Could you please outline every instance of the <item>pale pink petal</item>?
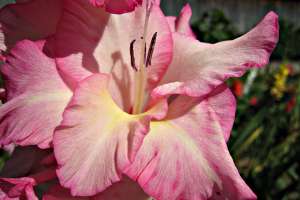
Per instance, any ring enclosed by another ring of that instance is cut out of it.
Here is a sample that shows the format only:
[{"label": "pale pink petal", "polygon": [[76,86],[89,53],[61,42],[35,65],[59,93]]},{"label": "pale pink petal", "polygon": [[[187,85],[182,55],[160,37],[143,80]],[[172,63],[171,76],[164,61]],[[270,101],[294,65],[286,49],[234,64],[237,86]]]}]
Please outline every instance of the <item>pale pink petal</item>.
[{"label": "pale pink petal", "polygon": [[111,13],[120,14],[133,11],[135,8],[137,6],[142,4],[142,0],[88,0],[95,6],[97,6],[104,7],[106,11],[110,12]]},{"label": "pale pink petal", "polygon": [[0,193],[2,193],[1,195],[5,194],[7,196],[3,199],[5,200],[7,199],[8,200],[11,198],[34,200],[38,200],[38,199],[34,192],[33,188],[36,184],[34,180],[34,179],[29,178],[26,177],[22,178],[0,178]]},{"label": "pale pink petal", "polygon": [[189,4],[186,4],[182,9],[179,16],[178,17],[172,16],[167,17],[168,22],[171,30],[172,32],[176,32],[180,34],[194,38],[196,38],[196,35],[194,34],[190,25],[190,21],[192,14],[192,10]]},{"label": "pale pink petal", "polygon": [[115,104],[110,95],[107,88],[109,83],[109,76],[102,74],[95,74],[80,83],[63,115],[63,120],[60,126],[55,133],[53,144],[56,158],[59,166],[57,173],[61,184],[66,187],[70,188],[72,195],[77,195],[81,196],[94,195],[104,190],[112,184],[119,181],[121,177],[122,170],[129,165],[137,150],[140,146],[144,136],[148,130],[149,121],[153,118],[160,119],[166,115],[167,105],[165,100],[158,104],[146,113],[139,115],[130,115],[124,112]]},{"label": "pale pink petal", "polygon": [[49,36],[50,35],[55,33],[57,23],[61,15],[62,7],[62,0],[29,0],[27,1],[19,1],[15,4],[11,4],[6,6],[0,10],[0,50],[5,50],[9,49],[14,46],[15,43],[24,39],[38,40]]},{"label": "pale pink petal", "polygon": [[0,107],[0,143],[3,145],[14,143],[22,145],[37,145],[41,148],[47,148],[51,144],[54,129],[60,122],[62,118],[62,113],[72,94],[58,73],[54,60],[45,56],[41,50],[43,42],[34,43],[26,40],[19,43],[12,49],[11,54],[8,58],[7,63],[2,66],[1,71],[5,81],[6,93],[8,101]]},{"label": "pale pink petal", "polygon": [[43,200],[149,200],[149,198],[143,191],[138,184],[129,179],[125,177],[123,177],[121,181],[117,183],[114,184],[104,191],[103,192],[91,197],[74,197],[71,195],[69,190],[60,186],[61,185],[56,185],[50,189],[48,193],[44,195]]},{"label": "pale pink petal", "polygon": [[[132,105],[134,88],[133,81],[135,72],[131,67],[131,62],[129,46],[132,41],[137,40],[134,48],[136,65],[139,65],[140,49],[140,38],[143,34],[145,11],[144,7],[137,8],[134,12],[121,15],[109,15],[101,9],[92,6],[84,0],[67,0],[64,10],[64,15],[58,28],[56,36],[56,45],[59,69],[66,75],[69,76],[69,80],[79,81],[96,72],[111,73],[113,78],[110,87],[114,99],[118,105],[128,112]],[[148,75],[148,87],[151,88],[155,87],[165,72],[171,61],[172,53],[172,39],[168,24],[166,19],[159,7],[155,3],[150,16],[147,38],[148,48],[154,32],[158,32],[157,40],[152,61],[152,65],[148,67],[147,71]]]},{"label": "pale pink petal", "polygon": [[256,199],[255,195],[242,179],[239,174],[229,153],[223,136],[224,130],[224,125],[222,125],[222,120],[227,117],[226,111],[221,109],[221,106],[230,107],[234,102],[224,102],[224,97],[228,96],[229,90],[223,86],[206,98],[202,100],[183,115],[170,115],[163,121],[151,122],[150,127],[150,131],[145,138],[143,144],[137,154],[133,163],[127,170],[126,174],[138,182],[147,194],[154,197],[154,199],[171,200],[205,200],[210,198],[215,199],[228,199],[232,200],[243,199]]},{"label": "pale pink petal", "polygon": [[[217,96],[219,98],[210,98],[210,106],[214,111],[217,115],[216,116],[221,128],[226,142],[227,142],[230,136],[232,127],[235,119],[236,106],[236,102],[235,97],[232,93],[227,87],[226,84],[222,84],[222,85],[216,88],[210,95],[219,94],[217,93],[223,92]],[[185,96],[179,95],[181,96],[176,97],[169,106],[167,118],[176,118],[185,114],[192,108],[201,102],[202,98],[191,97]],[[196,116],[197,114],[202,115],[201,111],[199,113],[194,113]]]},{"label": "pale pink petal", "polygon": [[176,21],[176,17],[174,16],[168,16],[167,19],[170,29],[172,32],[176,32],[176,26],[175,25]]},{"label": "pale pink petal", "polygon": [[174,54],[172,63],[163,79],[161,83],[162,85],[155,89],[152,95],[158,97],[170,94],[185,94],[189,96],[200,97],[209,93],[215,88],[229,78],[242,76],[246,70],[252,67],[261,67],[266,65],[269,61],[269,57],[275,46],[278,40],[278,17],[274,12],[270,12],[256,27],[246,34],[232,41],[226,41],[215,44],[209,44],[201,43],[189,37],[185,37],[182,35],[174,34]]},{"label": "pale pink petal", "polygon": [[187,36],[189,36],[193,38],[197,38],[196,37],[192,30],[190,25],[190,21],[192,14],[192,10],[189,4],[186,4],[181,11],[179,17],[176,19],[175,24],[176,28],[176,32],[183,34]]}]

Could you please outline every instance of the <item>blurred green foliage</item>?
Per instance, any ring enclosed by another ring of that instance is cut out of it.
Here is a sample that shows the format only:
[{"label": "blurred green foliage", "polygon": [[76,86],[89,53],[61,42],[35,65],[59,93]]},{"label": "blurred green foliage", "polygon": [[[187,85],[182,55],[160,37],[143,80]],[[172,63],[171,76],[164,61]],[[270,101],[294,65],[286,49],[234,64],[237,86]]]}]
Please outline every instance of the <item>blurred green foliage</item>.
[{"label": "blurred green foliage", "polygon": [[[240,172],[250,186],[256,193],[260,199],[284,199],[288,200],[293,199],[300,199],[300,181],[299,183],[300,173],[299,156],[300,148],[300,73],[296,72],[288,75],[285,89],[280,99],[272,94],[272,88],[275,87],[275,77],[279,69],[270,67],[266,70],[259,71],[252,84],[248,93],[238,97],[237,115],[231,138],[228,144],[230,150]],[[243,79],[241,79],[241,83],[246,85],[250,74]]]},{"label": "blurred green foliage", "polygon": [[286,20],[282,19],[281,19],[279,23],[280,27],[280,36],[278,45],[273,54],[274,59],[275,58],[284,59],[293,59],[300,58],[300,27],[296,27],[295,25]]},{"label": "blurred green foliage", "polygon": [[203,15],[197,22],[192,25],[193,30],[198,37],[199,40],[201,41],[213,43],[220,41],[231,39],[236,37],[238,34],[236,29],[225,16],[223,12],[217,9],[215,9],[211,11],[203,14]]}]

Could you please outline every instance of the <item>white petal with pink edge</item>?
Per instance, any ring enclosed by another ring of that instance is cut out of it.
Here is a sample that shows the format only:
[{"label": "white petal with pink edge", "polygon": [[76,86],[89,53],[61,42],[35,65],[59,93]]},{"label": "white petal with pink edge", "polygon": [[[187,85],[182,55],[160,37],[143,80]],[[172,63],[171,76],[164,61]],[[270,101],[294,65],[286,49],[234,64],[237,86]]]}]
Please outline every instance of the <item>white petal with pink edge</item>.
[{"label": "white petal with pink edge", "polygon": [[61,184],[66,187],[70,188],[72,195],[86,196],[93,195],[103,191],[114,183],[120,181],[123,169],[128,166],[135,155],[141,144],[144,137],[148,130],[149,122],[152,118],[161,119],[166,115],[167,109],[166,101],[162,101],[145,113],[138,115],[130,115],[121,110],[115,103],[111,97],[107,89],[109,82],[109,75],[99,74],[95,74],[82,81],[74,93],[74,95],[63,115],[63,120],[60,126],[56,130],[53,143],[55,154],[59,167],[57,173]]},{"label": "white petal with pink edge", "polygon": [[[151,122],[150,127],[150,131],[145,138],[143,144],[138,152],[132,165],[126,170],[126,174],[138,182],[144,190],[148,194],[156,199],[163,200],[205,200],[210,198],[215,199],[229,199],[233,200],[242,199],[256,199],[256,196],[241,178],[228,151],[224,137],[224,133],[228,127],[223,124],[227,116],[231,117],[222,106],[228,107],[234,105],[234,102],[230,102],[224,103],[224,99],[228,94],[229,90],[224,86],[206,98],[201,100],[187,111],[182,114],[173,112],[163,121]],[[175,100],[174,103],[181,108],[181,104]]]},{"label": "white petal with pink edge", "polygon": [[71,96],[71,92],[58,73],[54,60],[48,57],[42,52],[41,47],[45,42],[33,42],[25,40],[19,43],[12,49],[11,54],[7,59],[7,63],[3,65],[1,69],[5,82],[6,93],[8,101],[0,107],[0,117],[1,121],[0,126],[0,143],[3,145],[14,143],[21,145],[37,145],[41,148],[49,148],[52,140],[54,129],[60,122],[62,118],[62,113],[68,102]]},{"label": "white petal with pink edge", "polygon": [[210,93],[215,88],[226,80],[231,77],[241,77],[250,67],[260,67],[264,66],[268,63],[270,55],[275,47],[278,40],[278,16],[271,11],[256,27],[246,34],[232,41],[226,41],[214,44],[201,43],[189,37],[185,37],[179,34],[174,34],[174,54],[172,63],[160,84],[154,91],[152,94],[153,97],[159,97],[171,94],[184,94],[189,96],[200,97]]}]

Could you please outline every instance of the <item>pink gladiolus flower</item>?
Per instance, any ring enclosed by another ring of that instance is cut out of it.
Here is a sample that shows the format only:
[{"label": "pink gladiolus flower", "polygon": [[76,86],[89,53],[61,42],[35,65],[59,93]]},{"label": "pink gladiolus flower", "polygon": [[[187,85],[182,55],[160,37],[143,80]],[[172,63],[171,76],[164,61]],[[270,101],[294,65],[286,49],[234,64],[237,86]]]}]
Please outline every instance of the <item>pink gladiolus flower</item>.
[{"label": "pink gladiolus flower", "polygon": [[[196,40],[187,25],[190,16],[188,6],[184,9],[174,26],[156,4],[146,6],[147,2],[133,12],[122,15],[112,15],[92,6],[85,0],[66,0],[63,7],[63,14],[53,39],[46,42],[21,41],[13,49],[1,71],[5,75],[8,102],[0,107],[1,131],[0,144],[7,144],[14,142],[22,145],[37,144],[43,148],[49,147],[52,141],[58,166],[57,173],[61,185],[71,189],[72,196],[90,196],[101,195],[122,180],[123,173],[138,183],[144,192],[158,200],[241,199],[256,199],[255,195],[239,175],[226,146],[235,116],[235,98],[224,83],[228,78],[241,76],[252,67],[261,67],[268,63],[268,59],[278,40],[278,28],[277,15],[271,11],[252,31],[234,40],[213,44],[202,43]],[[41,51],[49,46],[52,58],[48,57]],[[64,195],[69,195],[66,190],[60,192]],[[53,196],[53,191],[48,194]]]}]

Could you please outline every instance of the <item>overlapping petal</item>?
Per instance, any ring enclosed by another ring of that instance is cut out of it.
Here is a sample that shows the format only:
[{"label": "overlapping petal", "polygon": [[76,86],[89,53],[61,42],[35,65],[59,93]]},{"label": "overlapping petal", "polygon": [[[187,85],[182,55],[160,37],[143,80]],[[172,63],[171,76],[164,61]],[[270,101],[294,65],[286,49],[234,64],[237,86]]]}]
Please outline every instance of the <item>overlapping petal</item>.
[{"label": "overlapping petal", "polygon": [[141,5],[143,0],[88,0],[95,6],[97,6],[104,7],[106,11],[117,14],[120,14],[133,11],[136,7],[136,6]]},{"label": "overlapping petal", "polygon": [[130,115],[121,110],[112,99],[108,90],[109,76],[102,74],[95,74],[80,83],[63,115],[63,120],[60,126],[55,133],[54,140],[54,149],[59,168],[57,172],[61,184],[66,187],[71,188],[72,195],[77,195],[81,196],[94,195],[104,190],[114,183],[120,181],[122,170],[130,164],[142,142],[144,136],[148,130],[149,122],[152,118],[159,119],[165,116],[167,108],[166,102],[162,101],[145,113],[138,115]]},{"label": "overlapping petal", "polygon": [[[209,100],[210,104],[209,105],[213,110],[216,114],[218,122],[222,130],[226,143],[230,136],[235,117],[236,107],[236,101],[235,97],[231,91],[227,88],[226,84],[222,84],[215,89],[210,95],[211,96],[218,94],[215,98],[211,97]],[[179,96],[173,100],[169,105],[167,118],[170,119],[177,118],[186,114],[190,112],[190,108],[191,109],[199,104],[204,98],[193,98],[186,96]],[[202,112],[194,112],[193,114],[196,116],[202,115]],[[200,117],[196,117],[193,119],[203,119]]]},{"label": "overlapping petal", "polygon": [[54,128],[61,122],[61,115],[71,96],[71,92],[59,75],[54,60],[49,58],[43,54],[42,49],[45,42],[33,42],[26,40],[19,43],[11,50],[11,54],[7,59],[7,63],[1,67],[1,71],[5,80],[6,93],[8,101],[0,107],[0,143],[4,145],[12,143],[23,145],[37,145],[42,148],[48,148],[52,140]]},{"label": "overlapping petal", "polygon": [[[136,40],[134,48],[136,65],[139,65],[141,36],[143,35],[145,12],[145,7],[138,7],[135,12],[121,15],[110,15],[102,10],[95,8],[87,3],[86,0],[68,0],[65,5],[63,18],[56,35],[56,46],[58,61],[58,65],[61,71],[69,77],[69,80],[76,82],[81,80],[96,72],[111,73],[113,77],[110,87],[111,92],[114,99],[118,105],[128,112],[132,105],[134,88],[133,83],[134,75],[135,71],[131,68],[131,60],[129,47],[132,41]],[[156,45],[152,59],[152,65],[147,69],[148,81],[148,88],[154,88],[162,77],[171,61],[172,53],[172,38],[167,21],[158,5],[155,4],[150,15],[147,38],[146,39],[149,46],[152,36],[157,31],[158,33]]]},{"label": "overlapping petal", "polygon": [[185,37],[182,35],[174,34],[174,54],[172,63],[162,81],[160,86],[155,89],[152,95],[156,97],[172,94],[184,94],[189,96],[200,97],[210,93],[215,88],[227,79],[231,77],[238,77],[244,74],[246,70],[252,67],[261,67],[267,64],[269,60],[269,57],[278,40],[278,16],[271,11],[256,27],[246,34],[232,41],[226,41],[214,44],[209,44],[198,42],[189,37]]},{"label": "overlapping petal", "polygon": [[179,16],[177,17],[172,16],[168,17],[167,17],[169,25],[172,31],[175,32],[188,36],[193,37],[191,38],[196,38],[196,35],[194,34],[190,25],[190,21],[192,14],[192,10],[189,4],[186,4],[182,9]]},{"label": "overlapping petal", "polygon": [[[172,110],[172,104],[170,107],[170,112],[164,121],[152,122],[150,126],[150,131],[145,138],[143,144],[138,152],[133,164],[128,168],[126,173],[140,184],[144,191],[156,199],[165,200],[175,200],[179,199],[186,200],[225,199],[256,199],[254,194],[243,181],[234,165],[227,148],[224,138],[224,131],[228,131],[229,127],[224,126],[227,117],[232,118],[232,114],[228,113],[235,103],[232,98],[232,95],[229,89],[223,85],[215,91],[208,97],[204,99],[193,99],[193,106],[185,111],[184,115]],[[174,106],[181,109],[184,104],[181,100],[174,101]]]},{"label": "overlapping petal", "polygon": [[25,39],[37,40],[46,38],[47,37],[55,32],[57,24],[61,15],[62,7],[62,0],[29,0],[27,1],[19,1],[15,4],[11,4],[6,6],[0,10],[0,50],[4,51],[13,47],[16,42]]},{"label": "overlapping petal", "polygon": [[0,178],[0,195],[1,199],[7,200],[16,199],[23,199],[38,200],[38,199],[34,192],[33,188],[36,184],[34,180],[35,179],[25,177],[23,178]]}]

